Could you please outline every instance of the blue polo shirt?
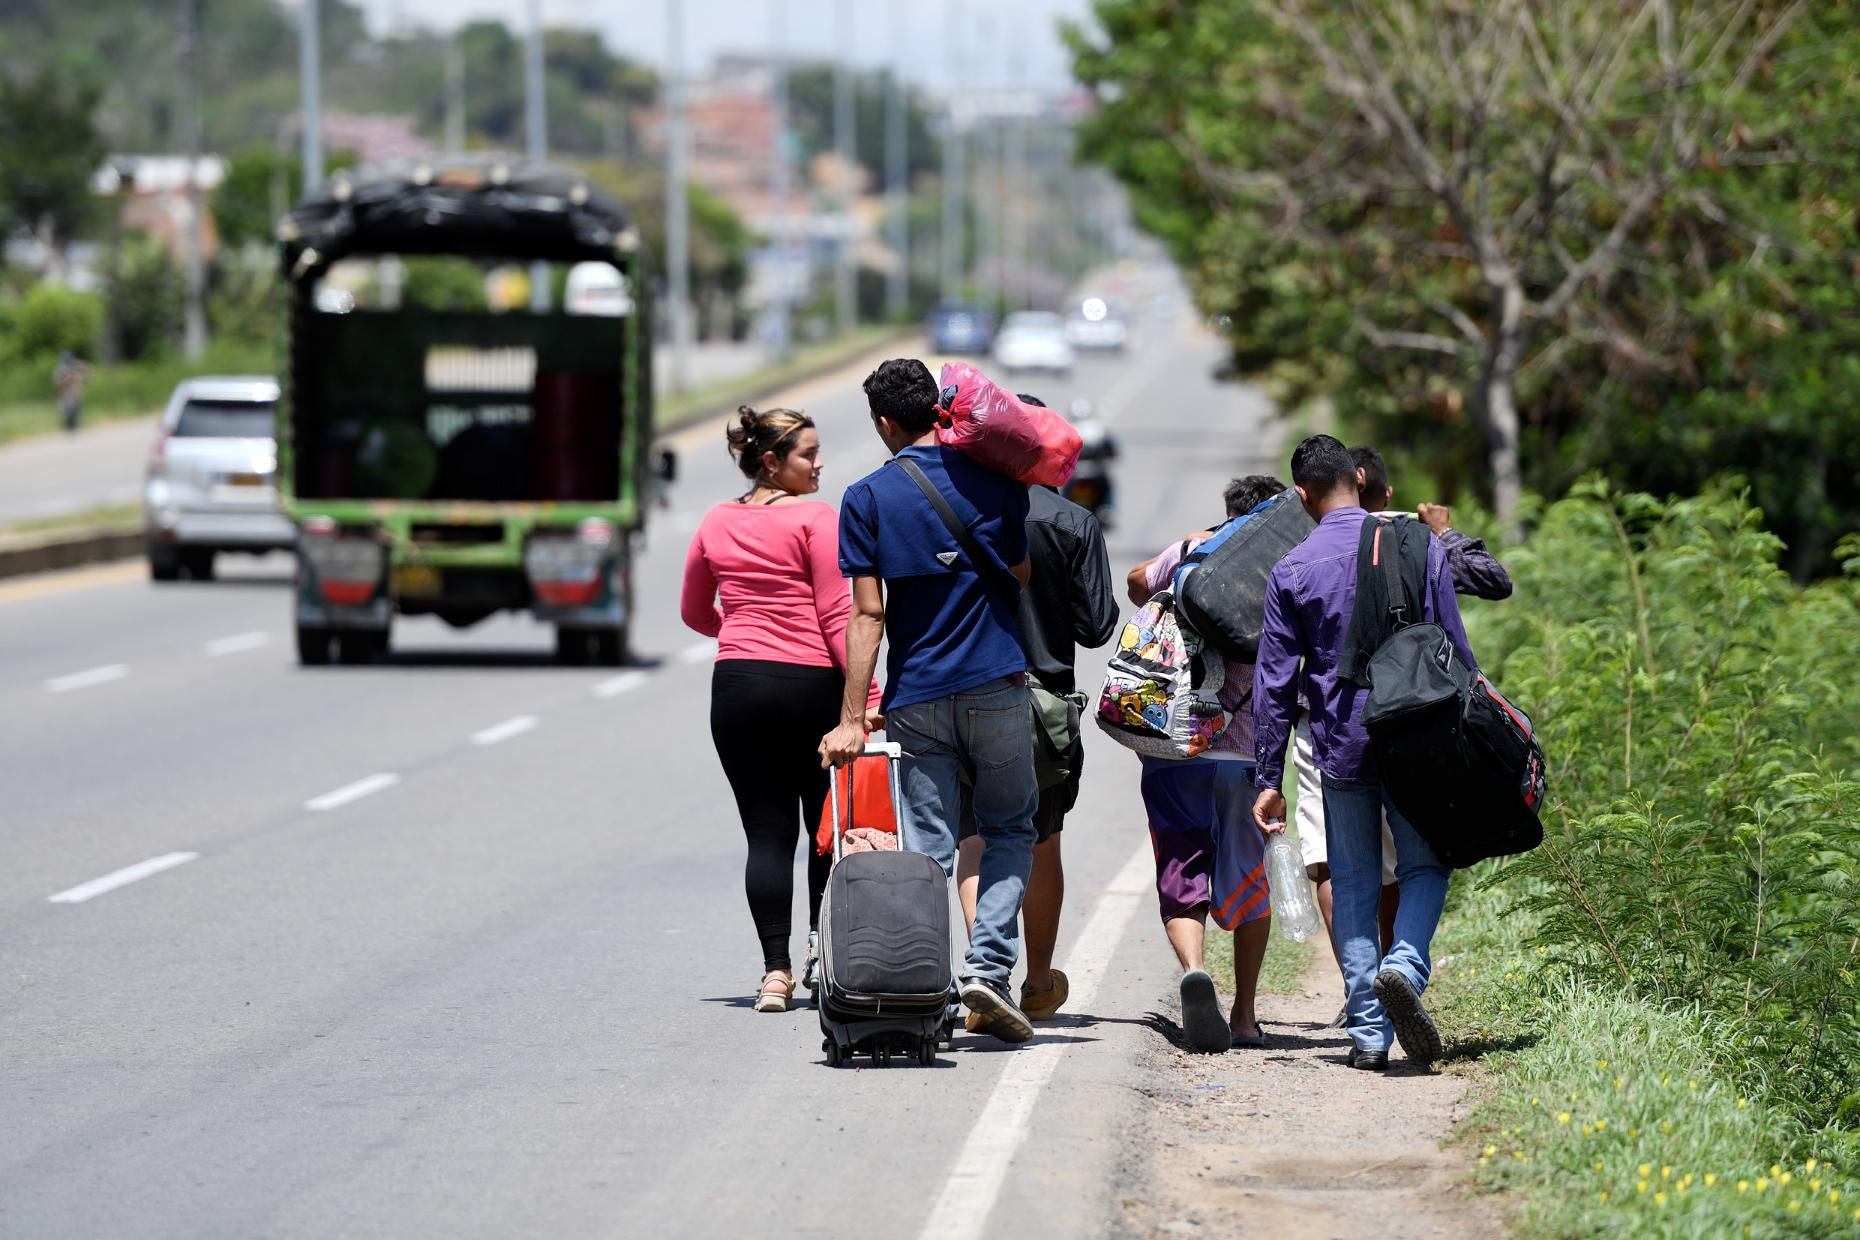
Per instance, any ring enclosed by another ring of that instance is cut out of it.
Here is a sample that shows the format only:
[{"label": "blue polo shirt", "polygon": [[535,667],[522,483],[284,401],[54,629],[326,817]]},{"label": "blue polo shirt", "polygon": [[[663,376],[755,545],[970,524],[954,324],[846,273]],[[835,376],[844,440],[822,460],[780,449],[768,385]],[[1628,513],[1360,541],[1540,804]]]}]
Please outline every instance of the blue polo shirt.
[{"label": "blue polo shirt", "polygon": [[[1027,669],[1018,623],[1018,595],[1011,597],[998,575],[977,572],[928,500],[894,459],[846,490],[840,515],[839,566],[846,577],[878,577],[885,585],[885,617],[889,648],[882,711],[939,699]],[[958,451],[938,446],[911,446],[902,450],[941,491],[978,546],[1003,572],[1027,558],[1027,486],[983,467]]]}]

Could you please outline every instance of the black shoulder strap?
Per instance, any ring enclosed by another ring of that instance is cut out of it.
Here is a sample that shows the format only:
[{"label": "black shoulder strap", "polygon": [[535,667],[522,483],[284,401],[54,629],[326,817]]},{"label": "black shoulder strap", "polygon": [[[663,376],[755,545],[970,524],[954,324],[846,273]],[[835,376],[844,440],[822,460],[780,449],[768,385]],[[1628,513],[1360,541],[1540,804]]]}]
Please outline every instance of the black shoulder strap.
[{"label": "black shoulder strap", "polygon": [[1404,518],[1377,519],[1376,540],[1376,556],[1386,593],[1389,623],[1393,629],[1399,629],[1418,622],[1419,617],[1412,614],[1408,595],[1401,570],[1401,549],[1406,522]]},{"label": "black shoulder strap", "polygon": [[1010,573],[997,567],[996,562],[985,556],[971,534],[941,492],[915,462],[902,456],[893,459],[915,483],[930,503],[978,574],[999,582],[1011,581],[1013,585],[1013,597],[1018,600],[1021,590],[1019,580]]}]

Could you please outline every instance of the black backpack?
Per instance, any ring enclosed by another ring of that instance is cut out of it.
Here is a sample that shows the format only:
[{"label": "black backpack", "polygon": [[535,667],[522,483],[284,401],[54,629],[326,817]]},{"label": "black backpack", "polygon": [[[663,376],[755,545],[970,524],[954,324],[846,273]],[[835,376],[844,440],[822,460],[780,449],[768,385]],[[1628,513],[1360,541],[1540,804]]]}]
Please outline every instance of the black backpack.
[{"label": "black backpack", "polygon": [[1421,614],[1418,602],[1410,605],[1395,555],[1386,555],[1378,566],[1386,584],[1394,632],[1376,648],[1368,663],[1371,686],[1363,716],[1383,782],[1393,803],[1447,865],[1462,869],[1486,858],[1529,851],[1543,841],[1540,813],[1546,786],[1544,755],[1527,716],[1513,706],[1479,672],[1464,665],[1443,628],[1433,623],[1408,623],[1406,617]]},{"label": "black backpack", "polygon": [[1208,645],[1230,661],[1248,664],[1256,663],[1268,577],[1279,560],[1308,536],[1316,526],[1293,491],[1286,491],[1236,525],[1233,521],[1184,556],[1177,599],[1178,612]]}]

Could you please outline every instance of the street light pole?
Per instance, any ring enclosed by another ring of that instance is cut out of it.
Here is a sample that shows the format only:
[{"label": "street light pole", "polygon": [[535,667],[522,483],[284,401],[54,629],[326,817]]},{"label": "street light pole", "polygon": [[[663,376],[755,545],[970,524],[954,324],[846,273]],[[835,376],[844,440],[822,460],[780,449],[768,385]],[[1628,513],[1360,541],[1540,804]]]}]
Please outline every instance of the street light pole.
[{"label": "street light pole", "polygon": [[[946,42],[945,123],[943,138],[940,292],[944,300],[953,300],[960,295],[964,272],[966,205],[964,157],[965,135],[959,123],[955,101],[959,87],[961,58],[958,49],[962,40],[949,38]],[[963,31],[965,27],[960,3],[953,3],[947,25],[950,30]]]},{"label": "street light pole", "polygon": [[680,0],[666,0],[667,54],[665,93],[668,123],[666,185],[666,258],[669,280],[669,309],[672,333],[672,351],[669,385],[671,392],[684,392],[687,380],[686,366],[692,338],[688,228],[687,163],[687,137],[684,104],[683,24]]},{"label": "street light pole", "polygon": [[463,49],[459,30],[454,30],[447,38],[444,60],[445,100],[445,142],[447,151],[456,153],[464,151],[466,139],[465,91]]},{"label": "street light pole", "polygon": [[887,289],[887,314],[894,321],[905,319],[908,311],[910,265],[910,242],[906,187],[907,169],[907,132],[902,71],[906,54],[906,11],[903,0],[892,0],[893,36],[893,62],[887,99],[886,134],[887,158],[887,196],[891,246],[894,256]]},{"label": "street light pole", "polygon": [[777,357],[785,361],[790,351],[791,329],[791,309],[789,301],[790,264],[792,259],[792,223],[790,211],[790,175],[788,129],[788,74],[786,60],[786,0],[774,0],[771,6],[772,130],[772,172],[771,185],[776,224],[775,260],[773,264],[774,286],[772,299],[774,347]]},{"label": "street light pole", "polygon": [[207,338],[204,304],[203,233],[204,204],[199,179],[202,148],[200,107],[199,16],[200,0],[183,0],[184,20],[184,64],[183,117],[187,164],[185,185],[189,212],[181,237],[185,271],[185,296],[183,354],[189,360],[197,360],[203,352]]},{"label": "street light pole", "polygon": [[[547,149],[542,22],[540,0],[529,0],[530,23],[526,51],[526,108],[527,154],[530,160],[539,162],[546,158]],[[543,314],[550,310],[552,298],[549,267],[546,262],[537,261],[530,266],[530,306],[532,313]]]},{"label": "street light pole", "polygon": [[852,53],[852,0],[838,0],[836,7],[838,30],[838,52],[834,72],[834,130],[839,169],[837,197],[840,229],[837,251],[836,290],[837,325],[841,333],[849,333],[856,324],[857,316],[853,210],[854,206],[854,103],[850,61]]},{"label": "street light pole", "polygon": [[320,70],[320,33],[319,0],[300,0],[300,114],[299,121],[303,188],[307,192],[319,186],[324,178],[324,165],[321,138]]}]

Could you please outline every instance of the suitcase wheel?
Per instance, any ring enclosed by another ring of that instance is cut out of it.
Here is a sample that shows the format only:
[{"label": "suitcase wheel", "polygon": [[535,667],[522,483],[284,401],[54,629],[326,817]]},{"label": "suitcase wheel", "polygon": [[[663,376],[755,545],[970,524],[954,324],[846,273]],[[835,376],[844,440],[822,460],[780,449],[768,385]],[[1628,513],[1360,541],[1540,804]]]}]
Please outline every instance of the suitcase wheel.
[{"label": "suitcase wheel", "polygon": [[832,1039],[828,1039],[823,1042],[823,1049],[826,1055],[828,1067],[838,1068],[845,1058],[838,1042]]},{"label": "suitcase wheel", "polygon": [[919,1048],[918,1058],[921,1065],[927,1067],[933,1066],[936,1060],[938,1043],[936,1038],[932,1037],[923,1039]]}]

